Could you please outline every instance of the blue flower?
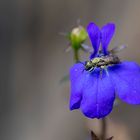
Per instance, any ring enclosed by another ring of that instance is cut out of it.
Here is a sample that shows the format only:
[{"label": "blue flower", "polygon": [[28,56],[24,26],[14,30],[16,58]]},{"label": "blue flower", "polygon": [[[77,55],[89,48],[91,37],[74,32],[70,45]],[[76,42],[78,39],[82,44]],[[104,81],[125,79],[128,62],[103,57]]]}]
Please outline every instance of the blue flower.
[{"label": "blue flower", "polygon": [[[101,30],[94,23],[90,23],[87,28],[87,31],[93,47],[95,52],[90,56],[90,60],[86,62],[80,63],[75,64],[70,70],[71,89],[70,106],[70,110],[79,109],[83,112],[83,114],[89,118],[102,118],[109,114],[112,110],[114,101],[116,95],[123,101],[130,104],[140,104],[140,69],[139,65],[134,62],[124,61],[119,61],[119,58],[113,54],[108,50],[108,46],[115,32],[115,24],[109,23],[102,27]],[[98,49],[101,44],[101,50]],[[92,67],[86,67],[90,65]]]}]

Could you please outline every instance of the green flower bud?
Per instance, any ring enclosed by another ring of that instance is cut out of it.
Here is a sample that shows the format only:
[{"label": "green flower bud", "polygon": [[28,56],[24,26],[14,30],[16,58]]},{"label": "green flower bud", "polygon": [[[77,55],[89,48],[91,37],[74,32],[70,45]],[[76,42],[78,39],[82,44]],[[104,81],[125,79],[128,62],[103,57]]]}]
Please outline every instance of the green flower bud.
[{"label": "green flower bud", "polygon": [[81,48],[81,44],[86,40],[88,36],[86,30],[81,26],[77,26],[79,27],[74,28],[70,34],[69,38],[71,43],[72,48],[76,50],[80,49]]}]

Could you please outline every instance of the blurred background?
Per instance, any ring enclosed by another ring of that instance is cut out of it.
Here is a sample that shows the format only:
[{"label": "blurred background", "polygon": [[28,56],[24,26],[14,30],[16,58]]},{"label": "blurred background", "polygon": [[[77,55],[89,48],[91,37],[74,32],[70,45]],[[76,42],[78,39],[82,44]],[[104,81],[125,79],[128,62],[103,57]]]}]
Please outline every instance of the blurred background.
[{"label": "blurred background", "polygon": [[[115,22],[117,27],[116,34],[111,43],[111,47],[122,44],[128,45],[127,49],[119,54],[122,59],[126,59],[136,61],[140,64],[140,43],[140,20],[139,16],[140,10],[140,0],[134,0],[70,0],[70,1],[64,0],[1,0],[0,3],[0,80],[0,139],[3,140],[87,140],[90,138],[89,133],[90,128],[99,134],[100,123],[97,119],[92,120],[86,118],[78,111],[69,112],[69,82],[61,84],[60,83],[61,78],[69,72],[69,68],[73,63],[73,56],[72,52],[66,54],[65,50],[68,46],[68,42],[65,37],[58,34],[61,32],[67,32],[76,26],[77,19],[81,19],[81,26],[82,24],[85,28],[89,22],[92,21],[101,26],[106,23],[111,21]],[[112,112],[107,119],[108,123],[108,136],[114,135],[114,140],[140,140],[140,106],[134,106],[122,103],[121,103],[119,107],[114,108]]]}]

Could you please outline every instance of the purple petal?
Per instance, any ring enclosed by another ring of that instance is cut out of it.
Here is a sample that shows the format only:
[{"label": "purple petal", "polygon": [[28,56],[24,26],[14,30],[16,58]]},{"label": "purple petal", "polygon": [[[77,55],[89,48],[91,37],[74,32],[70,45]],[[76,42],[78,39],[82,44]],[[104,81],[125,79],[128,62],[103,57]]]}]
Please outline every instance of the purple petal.
[{"label": "purple petal", "polygon": [[132,104],[140,104],[140,69],[139,65],[133,62],[124,61],[122,63],[112,67],[110,67],[110,69],[109,73],[111,74],[113,81],[114,84],[116,89],[116,93],[118,94],[119,98],[120,98],[125,102]]},{"label": "purple petal", "polygon": [[82,96],[83,80],[82,74],[84,70],[84,65],[80,63],[75,64],[71,69],[70,72],[71,90],[70,105],[70,110],[77,109],[80,107],[81,98]]},{"label": "purple petal", "polygon": [[95,57],[97,54],[99,49],[100,43],[100,30],[96,24],[94,23],[90,23],[87,27],[87,31],[93,47],[94,48],[94,52],[91,56],[91,58]]},{"label": "purple petal", "polygon": [[103,52],[105,55],[108,54],[108,50],[107,52],[108,46],[115,32],[115,24],[113,23],[109,23],[105,25],[104,25],[101,30],[101,40]]},{"label": "purple petal", "polygon": [[84,115],[90,118],[102,118],[111,112],[113,105],[113,104],[115,97],[114,87],[112,85],[110,79],[106,74],[104,70],[101,78],[100,71],[97,72],[93,72],[95,73],[89,74],[89,73],[85,75],[85,80],[84,84],[83,93],[81,104],[81,109]]}]

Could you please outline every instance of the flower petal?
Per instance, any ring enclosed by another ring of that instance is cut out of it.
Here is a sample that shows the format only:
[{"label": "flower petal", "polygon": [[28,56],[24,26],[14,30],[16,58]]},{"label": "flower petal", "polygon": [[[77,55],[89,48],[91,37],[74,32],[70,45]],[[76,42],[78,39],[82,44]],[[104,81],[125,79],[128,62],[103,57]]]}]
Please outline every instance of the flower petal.
[{"label": "flower petal", "polygon": [[114,86],[115,84],[116,91],[119,97],[120,98],[125,102],[132,104],[140,104],[140,66],[134,62],[123,61],[122,63],[109,68],[110,69],[109,72],[111,75],[113,80]]},{"label": "flower petal", "polygon": [[93,23],[90,23],[87,27],[87,31],[93,47],[94,48],[94,52],[91,56],[91,59],[95,57],[97,54],[99,49],[100,43],[100,30],[96,24],[92,22]]},{"label": "flower petal", "polygon": [[105,55],[108,54],[108,50],[107,52],[108,46],[115,32],[115,24],[113,23],[109,23],[105,25],[104,25],[101,30],[101,40],[103,52]]},{"label": "flower petal", "polygon": [[70,110],[77,109],[80,107],[80,104],[82,96],[82,95],[83,79],[82,74],[84,70],[84,66],[82,63],[78,63],[76,64],[71,68],[70,73],[71,89],[70,105]]},{"label": "flower petal", "polygon": [[110,79],[105,72],[104,70],[101,78],[100,71],[93,71],[95,72],[91,74],[91,73],[86,74],[85,79],[83,91],[83,94],[81,104],[81,109],[84,115],[90,118],[102,118],[111,112],[113,105],[113,104],[115,97],[114,87],[112,85]]}]

